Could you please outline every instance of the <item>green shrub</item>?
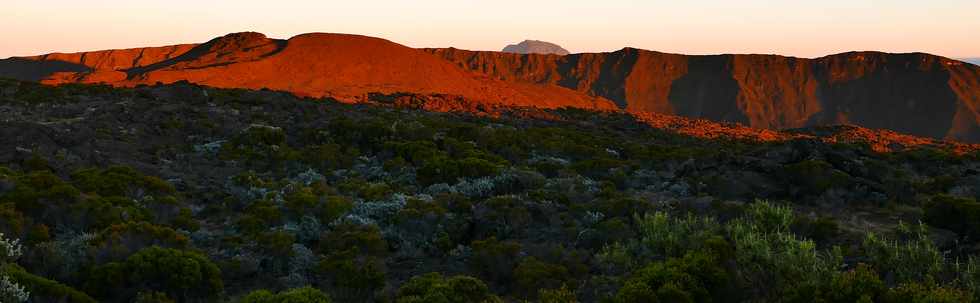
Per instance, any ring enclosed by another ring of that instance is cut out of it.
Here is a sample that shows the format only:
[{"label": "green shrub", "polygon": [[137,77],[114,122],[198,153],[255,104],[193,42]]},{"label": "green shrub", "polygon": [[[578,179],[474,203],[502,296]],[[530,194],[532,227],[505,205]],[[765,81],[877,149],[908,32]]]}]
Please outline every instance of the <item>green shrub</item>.
[{"label": "green shrub", "polygon": [[945,264],[943,253],[938,250],[929,238],[924,225],[919,225],[912,235],[912,239],[902,242],[889,240],[872,233],[867,235],[861,247],[864,253],[868,257],[870,265],[877,269],[884,275],[892,277],[888,282],[895,283],[902,283],[920,281],[936,278],[944,270]]},{"label": "green shrub", "polygon": [[859,264],[857,267],[846,272],[835,275],[832,280],[817,284],[801,285],[786,292],[784,296],[785,302],[797,302],[801,303],[808,302],[844,303],[859,302],[881,302],[882,297],[888,289],[875,271],[865,264]]},{"label": "green shrub", "polygon": [[488,303],[495,302],[500,302],[501,300],[491,293],[485,283],[479,279],[467,276],[455,276],[447,278],[438,273],[430,273],[413,277],[399,288],[395,300],[398,303],[409,303],[438,302],[455,303],[484,302]]},{"label": "green shrub", "polygon": [[635,220],[638,224],[640,243],[648,250],[662,256],[672,257],[685,255],[688,251],[701,249],[707,240],[718,235],[722,226],[710,217],[700,217],[690,214],[682,218],[673,218],[664,212],[657,212],[652,214],[647,214],[641,217],[637,216]]},{"label": "green shrub", "polygon": [[303,186],[288,193],[285,198],[285,206],[294,213],[298,214],[302,214],[307,210],[316,207],[320,201],[319,197],[314,193],[312,188]]},{"label": "green shrub", "polygon": [[843,172],[834,168],[833,165],[821,160],[807,160],[792,164],[785,165],[782,172],[785,180],[792,186],[797,187],[802,194],[818,195],[831,188],[847,186],[850,182],[850,176]]},{"label": "green shrub", "polygon": [[608,158],[597,158],[595,159],[591,159],[579,161],[572,164],[571,168],[581,174],[596,179],[603,179],[610,175],[610,171],[616,168],[625,166],[627,163],[620,160]]},{"label": "green shrub", "polygon": [[148,222],[153,220],[153,215],[150,211],[131,199],[119,196],[113,196],[109,197],[94,197],[86,199],[81,202],[76,204],[71,207],[77,214],[80,220],[84,223],[85,229],[99,229],[108,227],[112,225],[133,222]]},{"label": "green shrub", "polygon": [[22,167],[27,171],[40,171],[51,170],[49,162],[38,154],[34,153],[31,157],[22,161]]},{"label": "green shrub", "polygon": [[371,201],[375,201],[382,200],[390,196],[394,191],[391,186],[386,183],[368,183],[360,189],[358,193],[360,197],[366,200]]},{"label": "green shrub", "polygon": [[356,248],[330,255],[319,262],[316,267],[316,271],[324,281],[331,285],[333,290],[331,294],[339,300],[345,302],[362,302],[371,301],[379,290],[385,287],[385,277],[384,260],[376,257],[361,255]]},{"label": "green shrub", "polygon": [[513,272],[514,282],[518,289],[525,294],[534,295],[541,289],[557,288],[564,284],[571,277],[568,269],[563,266],[549,263],[541,261],[534,257],[526,257],[519,262]]},{"label": "green shrub", "polygon": [[101,298],[119,300],[133,299],[138,291],[146,290],[166,293],[169,297],[184,301],[219,297],[224,287],[219,268],[204,256],[198,253],[158,247],[151,247],[139,251],[128,258],[122,263],[113,262],[98,266],[92,269],[85,284],[85,289]]},{"label": "green shrub", "polygon": [[321,170],[328,171],[338,169],[348,168],[353,165],[357,155],[362,154],[356,148],[343,146],[338,144],[324,144],[307,146],[301,151],[301,161]]},{"label": "green shrub", "polygon": [[766,232],[788,232],[794,220],[794,216],[792,211],[789,207],[783,206],[775,205],[767,201],[763,201],[757,200],[756,202],[749,205],[744,214],[749,221],[757,227]]},{"label": "green shrub", "polygon": [[88,295],[71,287],[49,279],[31,274],[16,264],[9,263],[4,265],[0,270],[0,274],[5,274],[29,291],[34,302],[58,302],[81,303],[95,303],[97,301]]},{"label": "green shrub", "polygon": [[830,302],[855,302],[878,301],[879,297],[883,294],[886,288],[884,283],[880,279],[877,273],[868,266],[861,264],[858,267],[835,277],[829,288],[824,291]]},{"label": "green shrub", "polygon": [[174,227],[182,229],[193,232],[200,229],[200,223],[194,219],[191,209],[184,207],[179,210],[177,215],[173,218],[171,223]]},{"label": "green shrub", "polygon": [[424,165],[418,168],[416,172],[418,183],[424,186],[439,183],[444,183],[453,184],[459,181],[461,174],[458,166],[456,162],[447,158],[442,158],[440,159],[428,162]]},{"label": "green shrub", "polygon": [[267,290],[257,290],[250,293],[241,299],[238,303],[328,303],[332,302],[329,296],[318,289],[311,287],[303,287],[288,290],[274,294]]},{"label": "green shrub", "polygon": [[796,233],[808,238],[812,239],[818,243],[825,243],[834,239],[840,234],[840,228],[838,223],[834,218],[823,216],[813,219],[801,216],[802,217],[796,217],[792,226],[792,230]]},{"label": "green shrub", "polygon": [[340,252],[347,250],[354,249],[361,253],[378,256],[382,256],[386,254],[388,250],[387,242],[383,238],[379,227],[375,225],[362,225],[347,223],[336,225],[331,231],[323,233],[320,240],[320,251],[328,254]]},{"label": "green shrub", "polygon": [[906,283],[890,290],[886,293],[882,302],[889,303],[952,303],[956,302],[961,303],[966,303],[973,302],[975,298],[970,294],[962,290],[940,286],[920,283]]},{"label": "green shrub", "polygon": [[770,223],[756,224],[750,216],[727,223],[728,235],[734,245],[734,260],[738,266],[739,281],[748,291],[756,296],[772,300],[786,296],[787,292],[797,292],[800,287],[809,288],[823,284],[830,280],[843,262],[841,250],[837,249],[826,251],[818,250],[815,243],[787,232],[769,231],[774,226]]},{"label": "green shrub", "polygon": [[471,157],[460,159],[456,164],[459,168],[460,176],[467,178],[476,178],[496,175],[499,172],[500,168],[497,164],[483,159]]},{"label": "green shrub", "polygon": [[734,276],[724,266],[720,256],[710,251],[692,251],[679,258],[671,258],[665,261],[651,263],[634,274],[616,296],[618,302],[626,303],[635,302],[725,302],[733,299],[732,294]]},{"label": "green shrub", "polygon": [[135,303],[175,303],[175,301],[162,292],[151,291],[149,292],[140,292],[137,296]]},{"label": "green shrub", "polygon": [[289,257],[292,253],[292,246],[295,241],[295,236],[284,231],[272,231],[261,234],[257,238],[257,242],[262,252],[273,256],[284,257]]},{"label": "green shrub", "polygon": [[52,217],[45,223],[52,224],[70,224],[67,213],[69,208],[80,199],[80,191],[49,171],[35,171],[24,175],[16,174],[11,171],[12,176],[8,176],[7,182],[13,181],[14,188],[7,192],[0,194],[0,204],[10,203],[15,206],[16,211],[33,218]]},{"label": "green shrub", "polygon": [[619,242],[617,242],[604,246],[595,256],[595,263],[603,273],[614,275],[620,275],[624,273],[630,272],[637,267],[639,263],[631,252],[629,247]]},{"label": "green shrub", "polygon": [[923,206],[924,212],[923,218],[925,222],[933,226],[948,229],[960,235],[974,239],[980,238],[980,203],[971,198],[963,198],[946,195],[938,195],[933,197],[930,201]]},{"label": "green shrub", "polygon": [[354,205],[353,200],[345,196],[338,196],[332,195],[322,200],[321,204],[318,211],[318,215],[321,222],[332,222],[341,217],[352,209]]},{"label": "green shrub", "polygon": [[421,166],[441,158],[445,158],[446,154],[440,150],[438,148],[432,141],[412,141],[410,142],[389,142],[385,143],[385,150],[392,152],[396,156],[404,159],[417,166]]},{"label": "green shrub", "polygon": [[615,198],[603,199],[599,200],[597,207],[598,211],[602,212],[607,217],[624,217],[628,218],[634,215],[642,215],[646,213],[649,207],[648,204],[633,198],[617,197]]},{"label": "green shrub", "polygon": [[222,160],[245,160],[245,162],[252,164],[264,163],[269,164],[274,168],[276,164],[291,160],[298,160],[302,158],[302,154],[287,145],[285,132],[280,128],[271,126],[261,125],[251,125],[240,133],[233,137],[222,145],[217,157]]},{"label": "green shrub", "polygon": [[115,224],[100,231],[89,244],[97,250],[94,251],[104,259],[113,260],[120,260],[141,249],[152,246],[156,246],[182,249],[187,247],[189,243],[187,236],[168,227],[145,222],[126,222],[128,223]]},{"label": "green shrub", "polygon": [[482,222],[478,224],[479,231],[484,231],[478,235],[483,236],[509,237],[524,230],[533,220],[529,211],[524,202],[520,198],[513,196],[498,196],[486,200],[478,206],[476,211],[483,214],[480,218]]},{"label": "green shrub", "polygon": [[473,269],[481,273],[491,281],[510,281],[521,249],[521,245],[513,241],[499,241],[494,237],[487,238],[489,239],[473,241],[472,245],[473,255],[470,260],[470,264]]},{"label": "green shrub", "polygon": [[283,146],[286,142],[286,134],[281,128],[269,126],[257,125],[252,125],[245,130],[242,135],[236,138],[239,144],[262,145],[276,145]]},{"label": "green shrub", "polygon": [[469,157],[457,160],[446,157],[442,157],[428,161],[416,170],[417,178],[419,183],[426,186],[438,183],[443,183],[452,184],[456,183],[462,178],[478,178],[496,175],[500,170],[500,166],[484,159]]},{"label": "green shrub", "polygon": [[171,194],[177,192],[172,185],[156,177],[146,176],[132,168],[127,166],[113,166],[106,169],[91,168],[75,171],[71,176],[74,185],[84,192],[97,194],[106,197],[116,196],[129,197],[141,190],[151,194]]},{"label": "green shrub", "polygon": [[11,202],[7,203],[0,203],[0,232],[4,232],[6,234],[10,234],[15,236],[22,235],[28,227],[28,218],[25,217],[24,214],[16,210],[14,203]]},{"label": "green shrub", "polygon": [[539,302],[542,303],[577,303],[578,301],[577,297],[572,290],[568,289],[567,285],[563,285],[560,289],[541,289],[538,294]]}]

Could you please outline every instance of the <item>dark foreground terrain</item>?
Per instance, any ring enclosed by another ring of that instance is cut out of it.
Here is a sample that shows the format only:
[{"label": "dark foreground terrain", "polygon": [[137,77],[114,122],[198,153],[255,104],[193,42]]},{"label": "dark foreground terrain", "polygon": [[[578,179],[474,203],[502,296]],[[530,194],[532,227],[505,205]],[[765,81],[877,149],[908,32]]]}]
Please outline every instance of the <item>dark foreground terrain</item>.
[{"label": "dark foreground terrain", "polygon": [[0,230],[6,250],[22,245],[21,254],[0,255],[0,273],[10,279],[0,285],[0,301],[10,300],[20,284],[32,302],[521,302],[971,302],[980,294],[980,202],[980,164],[976,154],[921,148],[881,154],[862,144],[836,144],[805,138],[763,143],[748,140],[696,138],[654,128],[627,115],[576,110],[514,111],[495,118],[471,114],[433,113],[385,103],[386,96],[377,96],[378,104],[352,105],[270,91],[222,90],[184,84],[125,89],[75,85],[52,87],[17,81],[0,81]]}]

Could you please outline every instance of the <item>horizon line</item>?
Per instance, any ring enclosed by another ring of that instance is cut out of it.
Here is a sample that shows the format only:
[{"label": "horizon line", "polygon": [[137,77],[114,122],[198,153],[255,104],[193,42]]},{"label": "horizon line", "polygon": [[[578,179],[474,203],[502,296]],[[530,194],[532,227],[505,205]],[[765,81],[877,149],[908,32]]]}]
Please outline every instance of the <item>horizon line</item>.
[{"label": "horizon line", "polygon": [[[294,35],[288,38],[270,37],[262,32],[254,31],[239,31],[224,34],[202,42],[188,42],[129,47],[63,51],[56,51],[34,54],[9,56],[0,60],[41,56],[55,54],[71,54],[121,50],[166,47],[180,45],[201,45],[220,38],[231,35],[249,33],[258,33],[270,39],[286,41],[302,35],[315,34],[326,34],[353,35],[381,39],[407,47],[415,49],[454,49],[481,52],[504,52],[501,50],[487,50],[471,49],[452,46],[434,46],[415,47],[383,37],[352,33],[332,32],[308,32]],[[777,56],[789,58],[808,59],[816,59],[852,53],[878,53],[899,55],[922,54],[930,55],[977,65],[977,62],[969,62],[973,60],[980,60],[980,55],[960,57],[956,56],[949,56],[922,51],[900,52],[895,52],[880,50],[854,50],[835,52],[813,57],[789,55],[777,53],[748,52],[742,53],[736,52],[714,53],[687,53],[664,51],[628,46],[624,46],[618,49],[606,51],[594,51],[576,52],[570,51],[568,55],[587,54],[599,54],[612,53],[629,49],[633,49],[668,54],[691,56],[715,56],[738,55],[750,56],[754,55],[769,56]],[[560,46],[562,44],[540,39],[527,38],[518,42],[530,40],[553,43]]]}]

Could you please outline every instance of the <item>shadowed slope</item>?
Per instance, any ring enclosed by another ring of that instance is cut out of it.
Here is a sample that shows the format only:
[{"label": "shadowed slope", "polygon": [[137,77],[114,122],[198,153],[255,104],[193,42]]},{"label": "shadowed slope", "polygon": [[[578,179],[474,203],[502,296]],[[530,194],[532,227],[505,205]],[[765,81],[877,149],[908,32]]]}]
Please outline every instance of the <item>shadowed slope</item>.
[{"label": "shadowed slope", "polygon": [[39,81],[48,77],[57,72],[68,72],[75,73],[88,72],[92,70],[91,68],[81,64],[70,62],[55,60],[47,60],[43,61],[18,58],[11,58],[0,60],[0,77],[29,81]]},{"label": "shadowed slope", "polygon": [[230,34],[223,37],[216,38],[206,43],[199,45],[179,56],[145,66],[135,66],[125,71],[128,75],[133,76],[164,68],[175,69],[190,69],[210,67],[243,62],[254,61],[273,54],[281,50],[285,45],[285,40],[271,39],[259,33],[246,32],[242,33]]},{"label": "shadowed slope", "polygon": [[888,129],[917,135],[974,142],[980,142],[978,107],[980,103],[980,67],[928,54],[890,54],[874,52],[853,52],[812,59],[765,55],[686,56],[626,48],[612,53],[577,54],[564,56],[465,51],[451,48],[425,50],[461,66],[499,78],[541,84],[553,84],[613,100],[620,108],[636,112],[651,112],[728,122],[737,122],[756,127],[777,129],[824,125],[851,124],[872,128]]},{"label": "shadowed slope", "polygon": [[[169,46],[97,51],[77,53],[55,53],[37,56],[5,59],[0,61],[0,75],[6,76],[16,79],[32,81],[40,81],[48,83],[64,83],[77,82],[90,83],[123,81],[126,77],[126,70],[148,66],[180,56],[195,48],[198,44],[182,44]],[[29,64],[30,74],[18,73],[11,74],[10,65],[18,65]]]}]

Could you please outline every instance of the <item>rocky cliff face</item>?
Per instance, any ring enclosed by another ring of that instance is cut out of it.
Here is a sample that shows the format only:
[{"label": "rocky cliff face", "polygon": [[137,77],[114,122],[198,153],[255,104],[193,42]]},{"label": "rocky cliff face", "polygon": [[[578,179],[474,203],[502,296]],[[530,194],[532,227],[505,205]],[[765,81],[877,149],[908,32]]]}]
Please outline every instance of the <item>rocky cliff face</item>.
[{"label": "rocky cliff face", "polygon": [[534,40],[526,40],[519,43],[506,46],[502,51],[506,53],[529,54],[546,54],[567,55],[570,53],[560,46],[549,42]]},{"label": "rocky cliff face", "polygon": [[301,96],[330,97],[349,102],[365,101],[371,93],[409,93],[458,96],[479,104],[525,106],[552,108],[567,106],[596,109],[615,109],[615,105],[605,98],[588,96],[563,87],[531,84],[521,81],[504,81],[467,70],[425,52],[400,45],[383,39],[354,35],[316,33],[300,35],[287,40],[271,39],[259,33],[235,33],[205,43],[165,47],[48,55],[0,60],[0,76],[51,84],[72,83],[106,83],[118,86],[128,86],[183,81],[224,88],[270,89],[288,91]]},{"label": "rocky cliff face", "polygon": [[980,67],[928,54],[892,54],[872,52],[853,52],[812,59],[764,55],[735,55],[691,56],[662,53],[628,48],[616,52],[554,56],[465,51],[456,49],[432,49],[426,50],[463,67],[502,79],[561,86],[614,101],[620,108],[632,111],[670,114],[728,122],[736,122],[755,127],[777,129],[836,124],[852,124],[865,127],[887,129],[916,135],[980,143],[979,115],[980,99]]}]

